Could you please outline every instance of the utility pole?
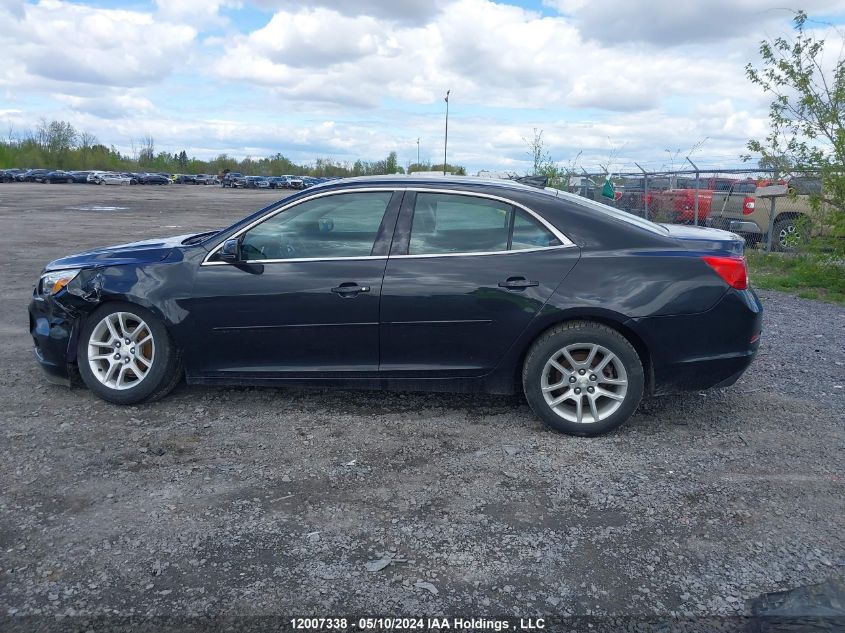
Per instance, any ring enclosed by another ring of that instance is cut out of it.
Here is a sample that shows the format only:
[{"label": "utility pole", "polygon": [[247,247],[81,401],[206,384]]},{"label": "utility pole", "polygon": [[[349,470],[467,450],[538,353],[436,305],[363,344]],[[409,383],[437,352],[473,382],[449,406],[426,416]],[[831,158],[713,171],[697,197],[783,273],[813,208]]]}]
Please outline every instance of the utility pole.
[{"label": "utility pole", "polygon": [[443,175],[446,176],[447,155],[448,133],[448,126],[449,104],[449,100],[450,90],[447,90],[445,99],[446,105],[446,117],[445,126],[444,149]]}]

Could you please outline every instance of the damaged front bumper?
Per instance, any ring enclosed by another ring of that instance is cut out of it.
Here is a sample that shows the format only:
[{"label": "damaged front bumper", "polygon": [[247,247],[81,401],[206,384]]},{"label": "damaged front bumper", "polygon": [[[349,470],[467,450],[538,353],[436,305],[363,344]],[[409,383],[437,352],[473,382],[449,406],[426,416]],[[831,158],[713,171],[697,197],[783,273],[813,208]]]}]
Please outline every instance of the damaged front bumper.
[{"label": "damaged front bumper", "polygon": [[55,295],[42,296],[36,286],[28,308],[30,333],[33,339],[35,358],[44,371],[48,381],[55,384],[70,386],[78,380],[77,360],[77,345],[82,316],[99,305],[101,281],[93,271],[85,271]]},{"label": "damaged front bumper", "polygon": [[72,317],[63,311],[55,311],[52,300],[34,296],[29,306],[29,328],[35,347],[34,351],[36,359],[44,371],[48,380],[53,383],[70,386],[76,377],[76,347],[79,319]]}]

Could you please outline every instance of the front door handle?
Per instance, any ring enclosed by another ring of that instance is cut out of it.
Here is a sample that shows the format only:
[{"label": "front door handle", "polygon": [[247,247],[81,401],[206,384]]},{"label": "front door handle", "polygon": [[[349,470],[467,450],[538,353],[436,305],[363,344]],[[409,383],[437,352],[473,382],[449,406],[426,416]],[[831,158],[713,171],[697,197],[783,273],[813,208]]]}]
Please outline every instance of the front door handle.
[{"label": "front door handle", "polygon": [[527,280],[523,277],[511,277],[506,280],[498,283],[498,286],[510,290],[522,290],[529,287],[534,287],[539,285],[538,281]]},{"label": "front door handle", "polygon": [[345,282],[336,287],[332,288],[331,291],[343,297],[357,296],[360,293],[370,291],[370,287],[358,285],[356,282]]}]

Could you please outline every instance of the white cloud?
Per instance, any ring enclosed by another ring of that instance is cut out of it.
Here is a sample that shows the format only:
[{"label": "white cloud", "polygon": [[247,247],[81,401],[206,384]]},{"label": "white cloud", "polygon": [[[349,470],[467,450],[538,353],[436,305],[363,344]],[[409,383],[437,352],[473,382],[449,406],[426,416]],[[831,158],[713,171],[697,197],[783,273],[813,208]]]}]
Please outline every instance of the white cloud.
[{"label": "white cloud", "polygon": [[[785,8],[785,4],[779,0],[710,0],[706,1],[650,0],[646,2],[621,2],[614,0],[544,0],[544,4],[557,9],[563,14],[573,16],[583,36],[609,44],[624,42],[648,42],[660,46],[682,45],[697,42],[716,42],[739,37],[746,37],[751,33],[760,31],[761,27],[790,18],[795,9]],[[802,0],[799,7],[810,13],[845,11],[845,0]]]},{"label": "white cloud", "polygon": [[427,20],[441,11],[452,0],[358,0],[354,1],[344,0],[312,0],[306,4],[298,0],[251,0],[251,3],[261,8],[287,12],[298,9],[305,4],[311,7],[317,7],[329,9],[350,16],[366,15],[396,21],[419,23]]},{"label": "white cloud", "polygon": [[686,96],[721,94],[734,89],[743,66],[724,55],[693,57],[628,45],[610,46],[584,39],[571,20],[561,17],[545,17],[518,7],[481,0],[458,0],[427,24],[416,26],[393,25],[370,16],[351,17],[325,9],[277,12],[268,25],[230,43],[221,62],[225,76],[271,87],[281,98],[333,103],[340,107],[359,106],[375,107],[387,97],[419,103],[435,103],[448,87],[454,90],[455,99],[466,104],[511,108],[559,107],[592,108],[614,112],[659,108],[663,100],[679,93]]},{"label": "white cloud", "polygon": [[56,100],[67,105],[69,109],[76,113],[84,113],[93,115],[102,119],[135,119],[139,117],[152,115],[156,113],[157,109],[150,99],[146,98],[141,92],[136,90],[126,91],[119,91],[109,90],[103,93],[92,96],[83,97],[74,95],[60,94],[53,95]]},{"label": "white cloud", "polygon": [[88,84],[132,87],[157,81],[169,73],[175,60],[183,57],[190,48],[197,33],[189,26],[156,21],[151,14],[136,11],[103,9],[56,0],[42,0],[37,4],[14,4],[0,8],[0,22],[4,23],[0,36],[0,47],[4,52],[4,64],[7,68],[6,80],[33,85],[33,79],[66,84]]}]

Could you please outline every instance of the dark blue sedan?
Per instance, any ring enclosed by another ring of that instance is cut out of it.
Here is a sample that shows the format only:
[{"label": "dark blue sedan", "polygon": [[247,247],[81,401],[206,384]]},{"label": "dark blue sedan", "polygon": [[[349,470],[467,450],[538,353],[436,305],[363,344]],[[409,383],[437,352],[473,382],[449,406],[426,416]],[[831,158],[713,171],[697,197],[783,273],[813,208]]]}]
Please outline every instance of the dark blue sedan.
[{"label": "dark blue sedan", "polygon": [[163,397],[184,377],[192,384],[278,385],[283,384],[498,393],[524,392],[531,407],[548,425],[567,433],[592,436],[612,430],[631,416],[643,395],[732,385],[750,364],[760,343],[762,307],[748,284],[741,237],[709,228],[655,224],[571,194],[499,181],[463,178],[375,177],[326,182],[280,201],[223,230],[98,249],[56,260],[45,267],[28,310],[36,357],[51,379],[67,384],[79,376],[93,392],[112,403],[132,404]]}]

